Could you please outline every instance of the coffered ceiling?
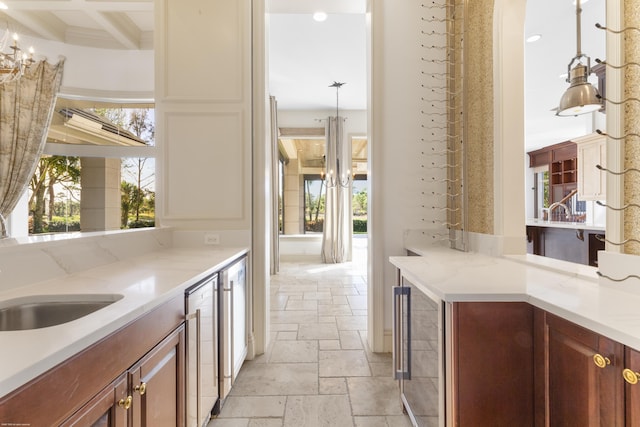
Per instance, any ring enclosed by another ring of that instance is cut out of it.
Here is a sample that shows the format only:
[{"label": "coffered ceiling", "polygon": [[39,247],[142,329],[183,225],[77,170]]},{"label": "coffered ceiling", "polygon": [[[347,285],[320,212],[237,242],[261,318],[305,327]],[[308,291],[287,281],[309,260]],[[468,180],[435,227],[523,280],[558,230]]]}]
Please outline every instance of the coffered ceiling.
[{"label": "coffered ceiling", "polygon": [[83,0],[2,0],[8,9],[0,11],[0,23],[5,22],[8,30],[39,38],[76,45],[115,49],[143,50],[153,48],[153,25],[154,21],[153,0],[113,0],[109,1]]}]

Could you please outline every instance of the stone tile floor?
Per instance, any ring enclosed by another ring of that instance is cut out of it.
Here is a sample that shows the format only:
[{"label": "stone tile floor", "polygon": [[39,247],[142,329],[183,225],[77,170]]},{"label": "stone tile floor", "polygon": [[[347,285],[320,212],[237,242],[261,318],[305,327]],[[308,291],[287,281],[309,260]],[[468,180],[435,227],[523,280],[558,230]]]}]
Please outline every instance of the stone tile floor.
[{"label": "stone tile floor", "polygon": [[370,352],[367,345],[366,328],[367,321],[366,302],[366,250],[354,240],[354,262],[332,265],[304,262],[282,262],[279,274],[271,278],[271,342],[265,354],[245,363],[219,416],[211,421],[208,427],[389,427],[403,427],[412,425],[407,416],[403,415],[397,384],[392,378],[392,354],[379,354]]}]

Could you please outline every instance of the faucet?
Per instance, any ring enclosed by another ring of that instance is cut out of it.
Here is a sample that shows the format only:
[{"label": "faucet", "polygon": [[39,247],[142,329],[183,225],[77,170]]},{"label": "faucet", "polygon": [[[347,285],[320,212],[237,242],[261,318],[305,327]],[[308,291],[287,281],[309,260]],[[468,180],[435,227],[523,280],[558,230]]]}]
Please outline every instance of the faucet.
[{"label": "faucet", "polygon": [[570,220],[572,216],[572,212],[570,208],[564,203],[560,202],[553,202],[548,209],[549,214],[548,214],[550,219],[551,218],[553,210],[558,207],[562,207],[564,209],[565,213],[566,220]]}]

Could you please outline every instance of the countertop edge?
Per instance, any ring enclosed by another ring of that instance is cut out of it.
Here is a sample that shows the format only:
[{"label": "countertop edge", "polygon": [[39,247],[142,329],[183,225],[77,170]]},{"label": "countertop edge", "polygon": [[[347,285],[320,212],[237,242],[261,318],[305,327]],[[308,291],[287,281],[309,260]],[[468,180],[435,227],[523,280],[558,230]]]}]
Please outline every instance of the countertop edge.
[{"label": "countertop edge", "polygon": [[[32,346],[23,343],[49,332],[56,332],[56,336],[72,336],[43,357],[31,359],[22,366],[9,373],[0,371],[0,399],[11,393],[54,367],[175,297],[184,293],[186,289],[227,266],[235,260],[249,253],[249,249],[245,247],[238,248],[200,249],[188,248],[170,248],[146,254],[137,259],[129,260],[126,263],[119,261],[105,267],[117,273],[145,268],[146,263],[157,262],[156,256],[162,257],[165,270],[154,274],[180,277],[174,284],[152,296],[144,299],[138,304],[131,302],[135,297],[135,293],[131,295],[125,294],[123,300],[127,298],[128,307],[120,311],[118,316],[103,322],[96,328],[85,327],[79,321],[83,319],[94,323],[102,320],[106,312],[99,313],[109,307],[90,314],[80,319],[60,325],[37,330],[0,332],[0,342],[3,348],[10,348],[12,337],[16,342],[16,346],[22,349]],[[49,287],[70,277],[75,279],[92,277],[92,269],[63,277],[14,289],[9,292],[12,298],[21,295],[33,295],[40,290],[50,294]],[[189,254],[199,253],[203,259],[198,261],[199,267],[170,267],[172,255],[177,258],[182,258],[184,253]],[[104,266],[96,269],[98,274],[102,274]],[[212,257],[210,263],[205,260],[208,256]],[[6,366],[7,360],[3,356],[3,361]],[[62,291],[57,293],[78,293]]]},{"label": "countertop edge", "polygon": [[[470,253],[465,253],[445,248],[438,248],[431,252],[425,251],[423,256],[393,256],[389,258],[390,263],[401,270],[403,276],[425,293],[445,302],[526,302],[635,349],[640,349],[640,311],[637,315],[634,307],[640,305],[640,296],[630,293],[601,286],[589,278],[584,278],[574,272],[566,273],[526,263],[521,260]],[[495,274],[497,284],[501,279],[503,284],[492,285],[480,284],[491,269],[495,269],[494,273],[511,274],[508,278],[498,279],[501,274]],[[429,264],[430,255],[436,259],[433,264]],[[447,271],[451,272],[453,277],[444,276]],[[469,266],[476,261],[480,266]]]}]

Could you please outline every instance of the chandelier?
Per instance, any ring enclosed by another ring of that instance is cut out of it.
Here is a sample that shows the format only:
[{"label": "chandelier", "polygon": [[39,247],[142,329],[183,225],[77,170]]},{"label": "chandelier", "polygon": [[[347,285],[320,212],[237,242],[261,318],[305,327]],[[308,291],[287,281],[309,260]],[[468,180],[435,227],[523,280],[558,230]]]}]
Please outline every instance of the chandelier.
[{"label": "chandelier", "polygon": [[[0,84],[11,82],[19,79],[23,74],[27,68],[35,62],[33,58],[34,51],[32,46],[29,48],[28,53],[22,51],[18,44],[18,36],[15,32],[11,38],[10,31],[7,30],[0,41]],[[13,43],[9,44],[9,39],[13,39]]]}]

